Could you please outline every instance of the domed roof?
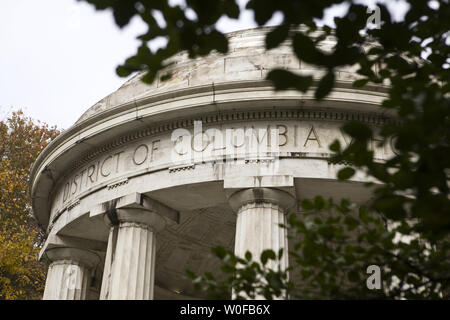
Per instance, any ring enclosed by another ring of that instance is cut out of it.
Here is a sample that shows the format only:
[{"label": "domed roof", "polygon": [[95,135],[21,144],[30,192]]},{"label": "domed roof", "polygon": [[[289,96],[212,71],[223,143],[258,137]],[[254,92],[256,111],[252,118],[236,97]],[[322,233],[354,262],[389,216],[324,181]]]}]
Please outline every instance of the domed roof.
[{"label": "domed roof", "polygon": [[[321,71],[298,60],[292,50],[288,41],[278,47],[270,50],[265,50],[265,36],[273,27],[263,27],[233,32],[227,34],[229,41],[229,51],[226,55],[214,52],[207,56],[194,59],[189,59],[187,52],[181,52],[170,59],[173,64],[161,73],[170,72],[173,76],[168,80],[164,81],[156,80],[150,85],[146,84],[140,81],[144,73],[139,73],[127,81],[116,91],[101,100],[87,110],[76,123],[80,123],[94,115],[128,102],[139,99],[182,89],[219,83],[264,80],[268,72],[274,68],[282,68],[303,74],[308,73],[316,77],[322,76]],[[337,80],[354,80],[356,75],[354,70],[346,68],[338,71]],[[330,37],[321,43],[323,50],[330,50],[335,43],[334,38]]]}]

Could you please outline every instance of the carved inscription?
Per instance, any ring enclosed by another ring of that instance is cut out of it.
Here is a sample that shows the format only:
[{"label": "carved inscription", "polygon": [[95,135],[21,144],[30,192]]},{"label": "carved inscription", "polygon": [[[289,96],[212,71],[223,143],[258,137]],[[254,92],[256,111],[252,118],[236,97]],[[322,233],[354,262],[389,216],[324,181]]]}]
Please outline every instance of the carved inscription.
[{"label": "carved inscription", "polygon": [[88,167],[83,169],[72,177],[69,181],[66,182],[64,186],[63,197],[63,202],[64,202],[80,191],[97,182],[100,176],[104,177],[108,177],[112,173],[118,173],[120,160],[120,157],[123,151],[121,151],[107,156],[93,164],[89,165]]},{"label": "carved inscription", "polygon": [[[351,139],[341,131],[339,123],[312,122],[306,121],[286,121],[279,123],[260,122],[249,124],[224,126],[219,128],[200,128],[195,126],[192,130],[178,129],[157,138],[145,139],[100,157],[87,165],[78,169],[63,184],[57,196],[61,204],[65,205],[80,194],[94,187],[104,184],[105,186],[116,183],[117,179],[126,178],[128,173],[157,166],[171,168],[183,163],[187,163],[196,157],[200,155],[199,159],[212,159],[230,155],[234,156],[240,152],[253,151],[257,153],[264,153],[275,147],[280,152],[284,153],[288,152],[319,155],[328,153],[328,145],[336,139],[340,140],[344,146],[352,143]],[[376,157],[382,159],[387,158],[395,152],[393,141],[379,147],[379,139],[375,138],[370,142],[370,146],[375,151]]]}]

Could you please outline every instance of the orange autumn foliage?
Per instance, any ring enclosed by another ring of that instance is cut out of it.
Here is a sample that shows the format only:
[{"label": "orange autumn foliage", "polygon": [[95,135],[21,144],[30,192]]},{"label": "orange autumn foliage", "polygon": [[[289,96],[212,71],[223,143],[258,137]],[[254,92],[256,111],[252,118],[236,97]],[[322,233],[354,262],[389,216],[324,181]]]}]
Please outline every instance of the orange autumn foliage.
[{"label": "orange autumn foliage", "polygon": [[28,187],[28,182],[31,166],[43,148],[59,134],[58,130],[45,124],[27,117],[19,110],[11,114],[7,119],[0,121],[0,299],[41,299],[45,283],[45,275],[46,269],[44,264],[36,261],[44,238],[44,233],[38,226],[32,214],[31,202]]}]

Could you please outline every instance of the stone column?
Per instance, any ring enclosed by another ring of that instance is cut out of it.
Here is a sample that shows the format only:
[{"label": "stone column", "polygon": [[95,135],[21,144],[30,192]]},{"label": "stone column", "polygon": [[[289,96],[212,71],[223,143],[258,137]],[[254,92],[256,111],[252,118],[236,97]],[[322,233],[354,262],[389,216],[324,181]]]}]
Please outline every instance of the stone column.
[{"label": "stone column", "polygon": [[46,256],[51,262],[48,270],[43,300],[85,300],[89,290],[92,274],[100,260],[99,256],[94,252],[87,250],[76,248],[71,248],[64,247],[60,248],[53,248],[46,251]]},{"label": "stone column", "polygon": [[267,249],[272,249],[276,253],[283,248],[283,258],[281,262],[270,261],[269,267],[276,269],[280,266],[282,270],[288,268],[288,245],[287,230],[279,226],[279,224],[286,224],[286,215],[289,209],[295,205],[295,198],[287,192],[271,188],[251,188],[238,191],[232,194],[229,198],[230,204],[237,214],[236,232],[235,239],[235,254],[240,257],[244,257],[246,251],[250,251],[254,260],[258,261],[262,252]]},{"label": "stone column", "polygon": [[124,208],[115,210],[114,218],[111,219],[111,216],[107,219],[111,225],[101,290],[100,299],[117,300],[148,300],[153,299],[155,270],[155,256],[156,244],[155,234],[164,228],[166,223],[164,218],[155,212],[140,208]]}]

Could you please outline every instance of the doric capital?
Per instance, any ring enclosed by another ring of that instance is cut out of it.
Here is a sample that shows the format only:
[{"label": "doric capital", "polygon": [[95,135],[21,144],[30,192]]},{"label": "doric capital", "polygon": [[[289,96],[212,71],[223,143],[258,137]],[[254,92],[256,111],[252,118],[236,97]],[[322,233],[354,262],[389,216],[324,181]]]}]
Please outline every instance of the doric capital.
[{"label": "doric capital", "polygon": [[118,220],[121,225],[127,223],[131,223],[142,224],[148,227],[153,231],[158,232],[164,229],[166,225],[166,221],[163,216],[156,212],[142,209],[134,208],[123,208],[116,210],[116,215]]},{"label": "doric capital", "polygon": [[57,248],[52,248],[45,251],[45,256],[52,262],[61,261],[66,260],[76,262],[85,266],[91,269],[95,268],[101,261],[101,259],[97,253],[93,251],[79,248],[69,247],[55,247]]},{"label": "doric capital", "polygon": [[246,189],[240,190],[231,195],[228,200],[229,200],[230,205],[236,213],[243,206],[250,203],[271,203],[277,205],[285,211],[286,211],[294,207],[296,202],[295,198],[288,192],[273,188],[250,188]]},{"label": "doric capital", "polygon": [[155,200],[138,193],[133,193],[117,199],[106,202],[91,210],[91,216],[99,214],[103,214],[106,223],[112,226],[121,224],[122,223],[131,223],[144,224],[155,231],[160,231],[168,224],[179,223],[179,212]]}]

